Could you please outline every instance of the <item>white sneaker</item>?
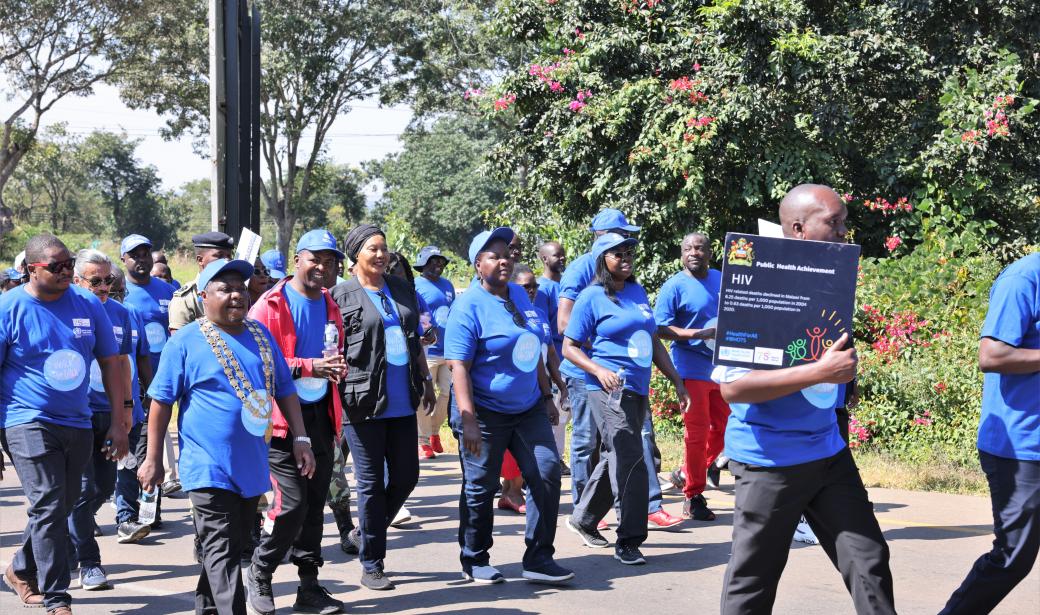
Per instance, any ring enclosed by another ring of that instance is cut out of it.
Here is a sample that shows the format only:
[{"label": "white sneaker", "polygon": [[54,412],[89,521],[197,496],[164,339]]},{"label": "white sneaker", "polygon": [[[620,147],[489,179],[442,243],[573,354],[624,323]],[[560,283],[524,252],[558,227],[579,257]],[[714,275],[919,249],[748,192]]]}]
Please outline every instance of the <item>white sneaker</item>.
[{"label": "white sneaker", "polygon": [[820,542],[807,522],[804,516],[802,516],[794,534],[793,540],[811,545],[818,545]]},{"label": "white sneaker", "polygon": [[393,527],[397,527],[408,522],[412,519],[410,512],[406,507],[402,506],[395,516],[390,525]]}]

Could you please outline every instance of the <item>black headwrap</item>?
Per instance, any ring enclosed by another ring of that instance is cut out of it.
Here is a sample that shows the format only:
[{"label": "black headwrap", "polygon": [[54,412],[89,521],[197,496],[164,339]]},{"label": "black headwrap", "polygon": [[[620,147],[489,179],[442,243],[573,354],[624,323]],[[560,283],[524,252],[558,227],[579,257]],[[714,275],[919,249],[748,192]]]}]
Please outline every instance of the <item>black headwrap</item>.
[{"label": "black headwrap", "polygon": [[375,235],[381,235],[385,237],[385,233],[374,225],[368,224],[362,224],[350,230],[345,239],[345,249],[348,256],[352,262],[357,262],[357,256],[360,250],[367,240]]}]

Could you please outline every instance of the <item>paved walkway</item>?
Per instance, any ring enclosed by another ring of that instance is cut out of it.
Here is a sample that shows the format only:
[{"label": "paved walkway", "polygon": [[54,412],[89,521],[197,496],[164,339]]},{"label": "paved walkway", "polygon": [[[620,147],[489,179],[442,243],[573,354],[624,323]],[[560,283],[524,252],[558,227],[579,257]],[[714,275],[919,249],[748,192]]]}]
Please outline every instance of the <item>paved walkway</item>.
[{"label": "paved walkway", "polygon": [[[422,464],[422,479],[408,506],[416,518],[405,527],[390,530],[387,571],[398,586],[393,592],[374,592],[359,586],[360,565],[339,550],[331,514],[326,515],[323,582],[354,613],[428,613],[517,615],[528,614],[636,613],[649,615],[680,613],[717,614],[723,573],[729,554],[732,484],[707,494],[719,517],[715,523],[686,522],[679,531],[653,532],[643,548],[648,565],[628,568],[611,559],[612,549],[588,550],[560,523],[556,543],[558,560],[578,573],[571,588],[549,588],[520,581],[524,519],[506,512],[497,516],[492,560],[510,581],[498,586],[478,586],[460,581],[457,539],[457,505],[460,475],[456,458],[446,455]],[[908,614],[935,614],[979,555],[990,545],[991,520],[988,499],[879,489],[870,492],[890,547],[899,611]],[[193,592],[199,569],[192,559],[191,527],[185,498],[164,501],[164,527],[137,545],[119,545],[114,538],[113,511],[106,505],[97,516],[105,535],[98,540],[114,590],[86,593],[73,581],[74,608],[77,615],[107,613],[154,615],[193,612]],[[793,546],[776,605],[776,614],[829,615],[854,612],[839,575],[819,547]],[[25,523],[24,499],[12,471],[0,486],[0,559],[6,568]],[[994,613],[1031,615],[1040,611],[1040,574],[1036,569]],[[288,614],[295,595],[295,570],[287,564],[276,573],[274,585],[279,611]],[[0,592],[0,614],[23,612],[12,593]],[[665,504],[677,515],[682,501],[673,494]],[[567,494],[560,515],[571,512]]]}]

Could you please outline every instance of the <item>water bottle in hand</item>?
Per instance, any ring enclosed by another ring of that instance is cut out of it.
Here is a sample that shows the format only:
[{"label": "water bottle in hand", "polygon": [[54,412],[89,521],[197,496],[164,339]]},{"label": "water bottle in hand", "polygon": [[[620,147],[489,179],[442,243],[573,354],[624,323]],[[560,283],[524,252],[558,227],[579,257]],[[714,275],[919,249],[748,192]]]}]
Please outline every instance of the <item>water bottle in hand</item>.
[{"label": "water bottle in hand", "polygon": [[326,358],[336,356],[339,352],[339,336],[338,329],[334,321],[329,320],[325,325],[323,339],[323,357]]},{"label": "water bottle in hand", "polygon": [[616,374],[619,380],[619,384],[614,390],[609,393],[608,402],[609,407],[616,410],[620,408],[622,396],[626,381],[626,370],[623,368],[619,368]]},{"label": "water bottle in hand", "polygon": [[142,491],[139,500],[139,508],[138,519],[139,523],[146,525],[150,525],[155,522],[157,510],[157,495],[158,487],[149,492]]}]

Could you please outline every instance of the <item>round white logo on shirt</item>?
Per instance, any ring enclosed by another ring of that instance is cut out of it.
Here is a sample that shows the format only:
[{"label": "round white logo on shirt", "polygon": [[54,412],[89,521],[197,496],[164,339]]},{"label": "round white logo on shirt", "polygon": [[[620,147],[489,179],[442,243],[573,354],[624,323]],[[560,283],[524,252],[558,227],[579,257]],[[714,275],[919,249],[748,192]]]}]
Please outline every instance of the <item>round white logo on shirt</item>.
[{"label": "round white logo on shirt", "polygon": [[45,379],[50,387],[59,391],[72,391],[80,386],[86,374],[86,365],[82,356],[77,352],[67,349],[62,349],[49,356],[44,362],[43,371]]},{"label": "round white logo on shirt", "polygon": [[630,338],[628,344],[628,356],[638,365],[642,367],[649,367],[652,362],[652,337],[646,330],[638,330]]},{"label": "round white logo on shirt", "polygon": [[251,435],[260,437],[264,436],[269,425],[272,412],[271,400],[267,396],[266,390],[258,389],[256,392],[260,398],[261,402],[255,402],[252,398],[248,398],[249,406],[243,404],[241,410],[241,419],[245,428]]},{"label": "round white logo on shirt", "polygon": [[823,409],[829,409],[835,407],[837,400],[837,395],[838,385],[830,383],[821,383],[801,390],[802,395],[815,407]]},{"label": "round white logo on shirt", "polygon": [[299,399],[306,403],[313,403],[321,400],[325,395],[327,388],[328,380],[319,378],[309,377],[302,377],[294,381]]},{"label": "round white logo on shirt", "polygon": [[99,364],[96,359],[91,362],[89,377],[89,384],[91,389],[100,393],[104,393],[104,390],[102,374]]},{"label": "round white logo on shirt", "polygon": [[442,327],[442,328],[446,326],[450,311],[450,308],[446,306],[440,306],[435,310],[434,315],[435,320],[438,326]]},{"label": "round white logo on shirt", "polygon": [[403,366],[408,364],[408,356],[406,340],[400,326],[393,326],[386,329],[385,346],[387,361],[396,366]]},{"label": "round white logo on shirt", "polygon": [[[708,349],[714,352],[715,348],[715,338],[713,337],[709,339],[700,340]],[[712,328],[716,327],[718,322],[718,318],[716,317],[707,321],[702,327],[702,329]]]},{"label": "round white logo on shirt", "polygon": [[145,332],[150,348],[151,353],[158,353],[162,351],[167,339],[167,333],[165,328],[161,323],[155,322],[148,322],[145,327]]},{"label": "round white logo on shirt", "polygon": [[512,354],[512,360],[515,367],[522,372],[528,373],[534,370],[537,365],[541,352],[541,343],[537,336],[527,330],[518,337],[514,346]]}]

